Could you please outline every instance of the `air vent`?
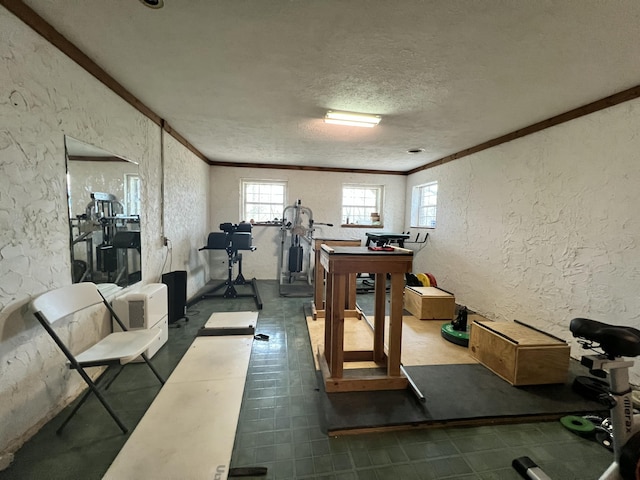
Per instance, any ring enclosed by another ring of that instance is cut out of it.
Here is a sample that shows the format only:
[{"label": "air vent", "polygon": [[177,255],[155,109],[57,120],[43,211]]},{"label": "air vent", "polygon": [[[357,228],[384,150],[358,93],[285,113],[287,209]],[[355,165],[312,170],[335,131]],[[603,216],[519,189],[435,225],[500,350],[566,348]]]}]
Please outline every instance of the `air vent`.
[{"label": "air vent", "polygon": [[157,9],[162,8],[164,5],[164,0],[140,0],[141,3],[146,6],[150,8]]}]

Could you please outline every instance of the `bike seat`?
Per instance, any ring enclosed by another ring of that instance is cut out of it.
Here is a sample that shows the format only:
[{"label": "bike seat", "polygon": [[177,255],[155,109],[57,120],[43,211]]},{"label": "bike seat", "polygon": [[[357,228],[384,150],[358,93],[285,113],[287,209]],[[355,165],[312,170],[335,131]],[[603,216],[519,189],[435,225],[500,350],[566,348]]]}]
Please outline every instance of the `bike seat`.
[{"label": "bike seat", "polygon": [[607,355],[633,357],[640,355],[640,330],[632,327],[619,326],[607,324],[597,321],[584,318],[574,318],[570,323],[570,329],[574,337],[578,337],[598,343]]}]

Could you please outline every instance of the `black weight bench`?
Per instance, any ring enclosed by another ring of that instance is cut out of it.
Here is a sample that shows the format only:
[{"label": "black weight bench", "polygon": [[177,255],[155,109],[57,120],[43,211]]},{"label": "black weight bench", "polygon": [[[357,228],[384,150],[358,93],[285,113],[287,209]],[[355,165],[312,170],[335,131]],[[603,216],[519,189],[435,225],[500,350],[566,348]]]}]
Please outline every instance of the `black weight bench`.
[{"label": "black weight bench", "polygon": [[[213,297],[232,298],[250,297],[254,298],[257,308],[262,310],[262,304],[257,285],[257,281],[254,277],[249,281],[245,280],[242,271],[242,254],[237,252],[240,250],[255,251],[256,247],[252,245],[251,224],[245,223],[236,224],[224,223],[220,225],[221,232],[212,232],[208,235],[207,244],[198,250],[226,250],[228,258],[228,275],[225,281],[201,295],[201,298]],[[239,294],[235,287],[237,285],[249,285],[253,293]],[[233,280],[233,265],[238,263],[238,275]],[[224,289],[223,294],[215,294],[220,290]]]}]

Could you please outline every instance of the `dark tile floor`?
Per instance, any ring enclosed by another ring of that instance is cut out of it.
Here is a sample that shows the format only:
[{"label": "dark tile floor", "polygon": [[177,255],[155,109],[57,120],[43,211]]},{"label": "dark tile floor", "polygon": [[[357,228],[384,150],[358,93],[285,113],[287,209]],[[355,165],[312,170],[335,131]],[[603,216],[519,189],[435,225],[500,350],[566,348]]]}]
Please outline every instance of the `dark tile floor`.
[{"label": "dark tile floor", "polygon": [[[601,446],[569,433],[557,421],[511,425],[401,431],[329,438],[321,429],[318,412],[318,391],[313,360],[302,307],[310,299],[279,297],[276,281],[265,281],[258,284],[264,305],[258,320],[257,332],[269,335],[269,341],[254,342],[239,420],[231,466],[268,466],[267,479],[461,479],[520,479],[510,466],[513,458],[526,455],[535,459],[553,479],[563,480],[596,478],[611,460],[611,454]],[[128,437],[123,435],[95,399],[90,399],[59,437],[54,433],[61,420],[60,416],[48,423],[18,452],[12,465],[0,473],[0,479],[50,479],[79,480],[100,479]],[[169,341],[153,359],[163,375],[168,376],[192,342],[197,330],[214,311],[256,310],[253,301],[247,298],[229,299],[210,298],[198,302],[188,310],[190,321],[180,328],[171,328]],[[127,367],[111,388],[109,395],[115,409],[132,429],[142,416],[159,390],[158,382],[143,364]]]}]

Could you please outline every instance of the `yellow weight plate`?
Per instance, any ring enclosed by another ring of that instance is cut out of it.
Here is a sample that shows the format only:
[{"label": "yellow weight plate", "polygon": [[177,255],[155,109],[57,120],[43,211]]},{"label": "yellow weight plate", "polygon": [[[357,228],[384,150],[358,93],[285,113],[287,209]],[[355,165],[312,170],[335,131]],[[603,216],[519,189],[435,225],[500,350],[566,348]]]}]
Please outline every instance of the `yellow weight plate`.
[{"label": "yellow weight plate", "polygon": [[431,285],[430,281],[427,275],[423,273],[419,273],[415,275],[424,287],[430,287]]}]

